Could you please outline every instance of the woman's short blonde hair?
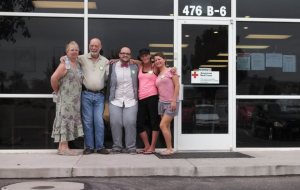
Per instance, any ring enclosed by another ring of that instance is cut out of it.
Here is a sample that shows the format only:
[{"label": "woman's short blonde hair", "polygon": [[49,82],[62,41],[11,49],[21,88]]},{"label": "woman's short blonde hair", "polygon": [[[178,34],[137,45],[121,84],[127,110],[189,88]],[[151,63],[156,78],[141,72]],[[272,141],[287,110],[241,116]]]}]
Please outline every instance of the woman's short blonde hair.
[{"label": "woman's short blonde hair", "polygon": [[66,51],[69,51],[69,47],[72,45],[77,46],[79,51],[79,47],[78,44],[74,41],[70,41],[70,43],[66,45]]}]

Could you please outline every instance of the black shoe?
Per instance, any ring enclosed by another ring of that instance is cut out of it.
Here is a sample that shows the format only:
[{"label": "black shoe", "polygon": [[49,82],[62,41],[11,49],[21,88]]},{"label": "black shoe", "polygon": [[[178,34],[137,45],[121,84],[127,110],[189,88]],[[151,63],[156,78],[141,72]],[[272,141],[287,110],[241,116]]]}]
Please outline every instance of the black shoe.
[{"label": "black shoe", "polygon": [[98,150],[97,149],[97,153],[102,154],[109,154],[109,151],[105,148],[104,147],[102,148]]},{"label": "black shoe", "polygon": [[110,151],[110,154],[120,154],[121,152],[122,151],[118,151],[113,149]]},{"label": "black shoe", "polygon": [[83,155],[88,155],[92,153],[94,153],[94,149],[87,148],[83,151]]},{"label": "black shoe", "polygon": [[129,150],[129,154],[132,155],[136,155],[137,153],[135,149],[133,150]]}]

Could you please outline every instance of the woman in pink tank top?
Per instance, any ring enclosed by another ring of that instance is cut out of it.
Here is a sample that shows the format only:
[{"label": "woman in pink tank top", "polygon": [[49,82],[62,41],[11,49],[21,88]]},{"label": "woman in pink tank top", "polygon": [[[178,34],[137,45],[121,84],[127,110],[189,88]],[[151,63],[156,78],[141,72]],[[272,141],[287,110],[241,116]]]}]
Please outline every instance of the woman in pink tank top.
[{"label": "woman in pink tank top", "polygon": [[180,86],[179,83],[179,78],[177,74],[171,73],[170,68],[166,68],[166,59],[165,55],[161,52],[155,54],[155,65],[160,69],[160,73],[156,80],[156,87],[158,88],[159,98],[158,109],[158,113],[161,117],[160,127],[165,139],[167,149],[159,154],[164,155],[168,155],[173,154],[171,138],[170,122],[172,121],[174,117],[178,115],[179,103],[178,95]]},{"label": "woman in pink tank top", "polygon": [[[159,71],[151,62],[151,57],[150,50],[145,48],[139,51],[139,56],[142,62],[135,60],[131,60],[138,65],[139,69],[139,76],[138,74],[139,82],[139,100],[138,107],[137,126],[137,130],[143,142],[145,147],[141,150],[136,153],[151,154],[155,153],[155,148],[157,140],[159,133],[159,128],[160,118],[158,114],[157,103],[158,105],[158,93],[155,84],[156,79]],[[144,123],[148,115],[151,125],[152,137],[151,146],[148,140],[148,137]]]}]

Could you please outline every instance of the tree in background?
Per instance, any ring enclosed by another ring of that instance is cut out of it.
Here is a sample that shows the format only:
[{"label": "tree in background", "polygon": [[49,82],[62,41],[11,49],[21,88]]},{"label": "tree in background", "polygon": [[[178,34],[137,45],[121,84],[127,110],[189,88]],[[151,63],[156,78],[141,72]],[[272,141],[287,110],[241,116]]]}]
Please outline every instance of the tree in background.
[{"label": "tree in background", "polygon": [[[9,16],[4,16],[0,17],[0,40],[4,40],[15,43],[17,41],[16,40],[14,36],[18,31],[20,28],[23,36],[29,38],[31,37],[30,33],[28,29],[25,24],[25,17]],[[1,0],[0,3],[0,12],[14,12],[16,9],[16,12],[32,12],[35,8],[35,7],[31,0]],[[29,16],[28,19],[30,19]]]}]

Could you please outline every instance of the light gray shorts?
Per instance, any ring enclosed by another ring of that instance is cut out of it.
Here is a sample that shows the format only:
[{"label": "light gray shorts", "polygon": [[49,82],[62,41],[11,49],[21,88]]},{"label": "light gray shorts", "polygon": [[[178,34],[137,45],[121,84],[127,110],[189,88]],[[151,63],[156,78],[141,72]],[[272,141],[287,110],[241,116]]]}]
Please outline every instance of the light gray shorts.
[{"label": "light gray shorts", "polygon": [[178,112],[180,103],[178,102],[176,102],[176,109],[173,113],[173,111],[171,111],[170,106],[171,103],[164,103],[159,101],[158,104],[158,114],[160,115],[164,115],[173,116],[173,117],[178,115]]}]

